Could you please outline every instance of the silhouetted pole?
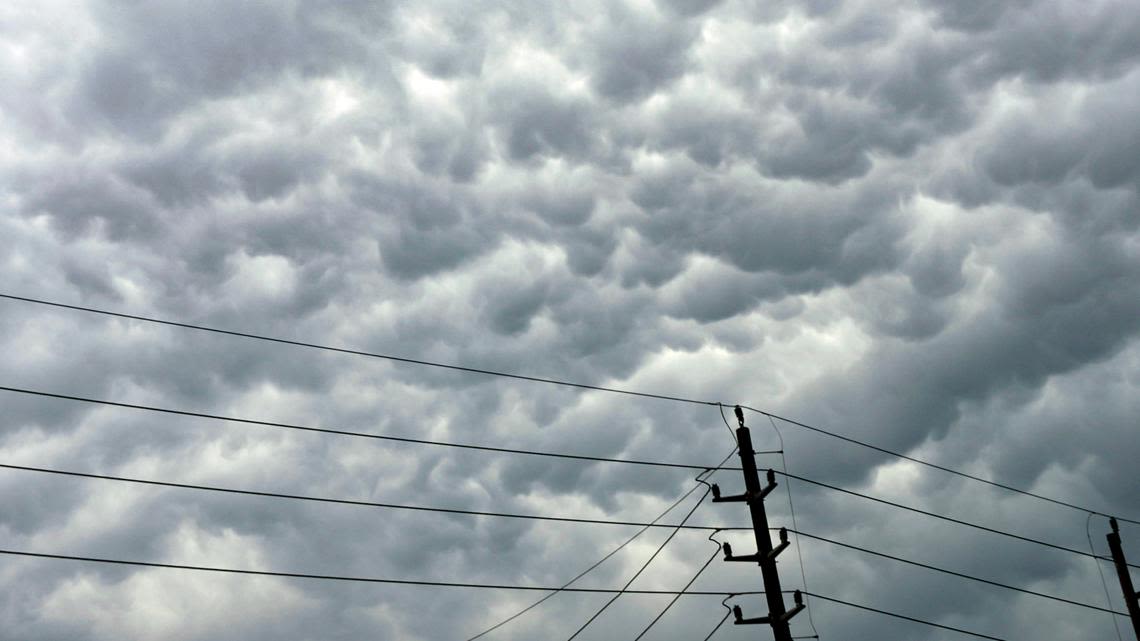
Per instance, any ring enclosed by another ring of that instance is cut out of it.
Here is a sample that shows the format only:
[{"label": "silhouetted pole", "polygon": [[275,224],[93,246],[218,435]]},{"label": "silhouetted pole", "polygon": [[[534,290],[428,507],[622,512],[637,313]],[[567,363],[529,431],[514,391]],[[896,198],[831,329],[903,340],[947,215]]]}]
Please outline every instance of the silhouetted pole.
[{"label": "silhouetted pole", "polygon": [[1134,589],[1129,570],[1123,551],[1120,538],[1118,524],[1115,518],[1110,518],[1111,532],[1106,536],[1121,587],[1136,637],[1140,641],[1140,595]]},{"label": "silhouetted pole", "polygon": [[766,486],[761,487],[749,430],[744,424],[742,409],[738,405],[735,410],[739,426],[736,432],[739,454],[743,470],[746,492],[740,495],[722,497],[718,485],[713,485],[714,502],[743,501],[749,505],[758,553],[752,555],[734,556],[731,547],[727,542],[723,544],[726,561],[756,561],[761,570],[769,612],[768,616],[745,619],[739,606],[734,606],[735,624],[770,624],[776,641],[791,641],[789,620],[804,608],[800,591],[795,592],[795,607],[790,611],[786,611],[775,559],[788,545],[786,530],[780,529],[781,544],[773,550],[768,530],[768,523],[763,500],[776,486],[773,471],[768,471]]}]

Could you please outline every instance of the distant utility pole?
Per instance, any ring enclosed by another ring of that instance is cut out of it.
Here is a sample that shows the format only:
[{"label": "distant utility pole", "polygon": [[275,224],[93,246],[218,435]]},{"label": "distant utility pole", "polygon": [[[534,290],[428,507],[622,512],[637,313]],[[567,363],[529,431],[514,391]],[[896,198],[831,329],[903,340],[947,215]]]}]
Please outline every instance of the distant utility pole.
[{"label": "distant utility pole", "polygon": [[1111,533],[1106,536],[1121,587],[1136,637],[1140,641],[1140,593],[1135,592],[1121,543],[1118,524],[1116,518],[1110,518]]},{"label": "distant utility pole", "polygon": [[734,555],[730,544],[726,542],[723,546],[726,561],[756,561],[761,570],[769,613],[765,617],[744,618],[740,606],[734,606],[733,611],[736,625],[765,624],[772,626],[775,641],[791,641],[789,621],[804,608],[800,591],[794,593],[795,608],[786,612],[775,558],[789,546],[786,529],[780,529],[780,543],[776,548],[772,547],[763,499],[777,486],[773,470],[767,472],[767,484],[761,488],[749,429],[744,424],[743,410],[737,405],[735,411],[739,426],[736,432],[739,454],[743,470],[746,491],[742,494],[730,496],[721,496],[720,488],[716,484],[712,485],[713,502],[743,501],[749,505],[758,553],[740,556]]}]

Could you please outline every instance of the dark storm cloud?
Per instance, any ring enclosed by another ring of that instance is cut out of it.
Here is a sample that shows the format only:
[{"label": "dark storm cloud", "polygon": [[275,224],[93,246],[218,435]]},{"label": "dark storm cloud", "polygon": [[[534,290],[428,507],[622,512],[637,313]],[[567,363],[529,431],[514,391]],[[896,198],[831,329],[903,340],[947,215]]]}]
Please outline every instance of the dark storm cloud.
[{"label": "dark storm cloud", "polygon": [[[1140,13],[1127,1],[906,4],[660,0],[613,5],[296,3],[16,5],[5,13],[0,94],[7,151],[0,159],[0,263],[7,291],[409,357],[760,406],[1019,486],[1131,516],[1140,311],[1138,77]],[[4,384],[349,430],[603,456],[715,463],[731,446],[718,410],[511,382],[8,303],[0,305]],[[309,572],[559,585],[618,544],[632,530],[305,504],[2,473],[0,527],[22,549]],[[6,395],[3,461],[320,496],[486,510],[648,520],[693,484],[689,473],[380,443]],[[465,638],[529,602],[524,595],[315,584],[7,560],[5,627],[21,638]],[[1091,564],[795,483],[797,517],[805,530],[1050,593],[1092,595],[1100,588]],[[758,449],[784,448],[793,472],[1083,550],[1083,515],[950,479],[848,445],[748,415]],[[1096,637],[1108,621],[805,541],[804,559],[813,590],[999,635]],[[821,637],[937,639],[929,630],[813,603]],[[531,638],[588,618],[595,601],[564,594],[500,631],[500,638]],[[710,543],[680,534],[641,581],[662,589],[684,584]],[[656,631],[662,640],[707,634],[720,608],[683,600]],[[607,639],[644,625],[659,602],[625,598],[590,631]],[[665,535],[657,531],[596,570],[591,585],[621,585]],[[698,585],[754,589],[755,571],[716,564]],[[694,520],[739,525],[746,515],[722,505],[703,507]],[[783,493],[770,506],[773,524],[790,522]],[[786,586],[800,586],[794,563],[780,563]]]}]

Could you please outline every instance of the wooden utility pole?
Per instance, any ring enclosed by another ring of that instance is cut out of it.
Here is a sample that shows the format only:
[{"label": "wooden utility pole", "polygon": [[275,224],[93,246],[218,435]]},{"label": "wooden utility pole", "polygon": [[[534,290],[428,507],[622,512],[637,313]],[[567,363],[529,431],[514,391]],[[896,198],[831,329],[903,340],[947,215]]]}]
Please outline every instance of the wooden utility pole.
[{"label": "wooden utility pole", "polygon": [[1110,518],[1110,524],[1112,531],[1106,536],[1120,584],[1137,640],[1140,641],[1140,594],[1135,591],[1131,578],[1128,565],[1124,555],[1120,537],[1118,523],[1115,518]]},{"label": "wooden utility pole", "polygon": [[739,606],[734,606],[735,625],[766,624],[771,626],[776,641],[791,641],[789,621],[804,608],[800,591],[795,592],[795,606],[791,611],[786,610],[775,558],[788,546],[787,531],[781,528],[779,546],[773,549],[769,533],[769,528],[763,499],[777,486],[772,469],[767,472],[767,484],[761,488],[749,429],[745,426],[742,409],[736,405],[735,412],[739,426],[736,432],[739,454],[742,466],[746,491],[742,494],[722,497],[718,486],[714,484],[712,488],[714,502],[744,501],[749,506],[757,549],[757,554],[736,556],[727,542],[723,544],[726,561],[756,562],[760,566],[769,613],[766,617],[744,618]]}]

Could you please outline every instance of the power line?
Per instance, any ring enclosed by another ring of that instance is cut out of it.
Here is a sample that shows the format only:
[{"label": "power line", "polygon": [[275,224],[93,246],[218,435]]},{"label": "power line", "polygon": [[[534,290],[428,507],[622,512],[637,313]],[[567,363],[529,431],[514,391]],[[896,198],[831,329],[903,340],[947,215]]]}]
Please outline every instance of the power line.
[{"label": "power line", "polygon": [[938,628],[956,632],[967,635],[994,641],[1006,641],[1005,639],[942,624],[919,618],[883,610],[813,593],[805,593],[805,595],[855,608]]},{"label": "power line", "polygon": [[[711,466],[578,455],[553,452],[473,445],[332,429],[173,409],[154,406],[120,402],[6,386],[0,386],[0,390],[38,396],[167,414],[286,429],[415,444],[430,445],[501,453],[537,456],[597,462],[620,463],[682,469],[711,469]],[[980,530],[1088,557],[1094,557],[1090,553],[1015,534],[894,502],[805,477],[784,472],[778,472],[786,477],[842,493],[863,498],[875,502]],[[740,471],[739,467],[718,467],[719,469]],[[629,522],[628,525],[643,525],[643,523]]]},{"label": "power line", "polygon": [[[458,371],[602,392],[691,404],[722,406],[720,402],[636,391],[512,373],[481,368],[476,368],[318,344],[156,318],[3,293],[0,298],[53,307],[212,333],[333,352]],[[1073,509],[1108,516],[1103,512],[1017,488],[920,459],[762,410],[747,406],[740,407],[806,429],[883,453],[1002,489]],[[1119,521],[1140,525],[1140,520],[1117,516]]]},{"label": "power line", "polygon": [[[130,566],[248,575],[271,576],[275,577],[418,586],[527,591],[555,591],[583,593],[617,594],[622,593],[677,596],[678,591],[658,590],[623,590],[599,588],[562,588],[539,586],[397,579],[251,570],[222,567],[150,562],[106,558],[43,553],[4,549],[0,549],[0,554],[16,556]],[[734,593],[722,591],[690,591],[683,594],[689,596],[726,596],[730,594],[764,594],[760,592]]]},{"label": "power line", "polygon": [[[642,631],[633,641],[640,641],[672,607],[680,597],[676,595],[669,602]],[[686,584],[681,590],[685,592],[702,574],[716,557],[721,553],[718,545],[718,549],[713,552],[702,566]]]},{"label": "power line", "polygon": [[443,363],[379,353],[331,346],[205,326],[107,310],[0,293],[0,298],[151,323],[194,330],[320,350],[451,370],[575,388],[699,405],[717,405],[713,402],[675,396],[649,393],[567,381]]},{"label": "power line", "polygon": [[[0,463],[0,469],[7,469],[82,478],[132,483],[145,485],[253,496],[367,507],[531,520],[604,525],[637,526],[643,529],[586,571],[592,570],[649,528],[676,528],[688,530],[713,531],[750,530],[746,527],[722,527],[682,524],[662,524],[657,522],[700,486],[695,486],[652,521],[646,522],[552,516],[442,508],[309,496],[230,488],[217,486],[190,484],[18,465]],[[1105,612],[1126,615],[1113,610],[1012,586],[891,555],[794,529],[788,529],[790,533],[935,571],[1011,590]],[[570,584],[583,576],[585,572],[571,580]]]},{"label": "power line", "polygon": [[599,525],[632,526],[647,528],[675,528],[704,531],[746,529],[742,528],[679,524],[660,524],[655,521],[649,522],[553,516],[444,508],[332,498],[239,489],[208,485],[190,484],[108,475],[0,463],[0,469],[8,469],[84,478],[141,484],[145,485],[263,497],[367,507],[506,518]]},{"label": "power line", "polygon": [[[669,535],[657,548],[649,558],[625,584],[622,589],[604,604],[583,624],[569,637],[567,641],[572,641],[594,621],[627,590],[632,583],[644,572],[680,530],[676,528]],[[681,521],[682,525],[686,523],[691,516],[700,506],[711,491],[711,485],[706,488],[702,496]],[[720,463],[717,469],[729,460],[737,450],[735,446]],[[704,482],[701,478],[703,473],[695,478],[699,482]]]},{"label": "power line", "polygon": [[[768,417],[770,423],[778,438],[782,470],[786,475],[788,471],[786,459],[784,442],[782,434],[772,418]],[[808,585],[802,551],[799,543],[798,534],[796,532],[796,554],[801,574],[802,585],[804,591],[808,590]],[[785,491],[788,501],[790,515],[794,534],[798,527],[792,494],[791,483],[786,484]],[[810,603],[806,609],[807,616],[814,638],[819,639],[818,631],[815,625]]]},{"label": "power line", "polygon": [[937,572],[960,578],[966,579],[1009,590],[1098,611],[1127,616],[1127,613],[1118,612],[1111,609],[1097,606],[1002,583],[912,560],[872,550],[851,544],[808,533],[800,533],[805,537],[849,549]]},{"label": "power line", "polygon": [[[589,567],[565,583],[557,590],[548,594],[507,618],[475,635],[466,641],[473,641],[518,618],[557,594],[577,581],[595,569],[639,537],[650,528],[648,524]],[[653,520],[653,524],[662,518],[695,492],[701,485],[695,484],[687,491]]]},{"label": "power line", "polygon": [[[752,407],[741,405],[742,408],[765,416],[771,419],[777,419],[796,426],[870,449],[951,474],[1012,492],[1083,512],[1106,516],[1110,515],[1078,505],[1032,492],[957,470],[862,441]],[[1140,520],[1136,520],[1117,516],[1118,520],[1140,525]]]},{"label": "power line", "polygon": [[[1012,533],[956,518],[947,516],[877,497],[872,496],[826,483],[791,474],[785,472],[775,471],[775,473],[790,478],[845,494],[860,497],[864,499],[941,520],[1022,541],[1085,557],[1098,558],[1095,554],[1072,548]],[[1130,564],[1131,567],[1140,567]]]},{"label": "power line", "polygon": [[[114,401],[7,386],[0,386],[1,391],[143,411],[277,428],[422,445],[428,445],[509,454],[536,456],[596,462],[618,463],[635,465],[704,471],[714,466],[604,457],[458,443],[335,429],[245,418]],[[719,469],[740,471],[740,467],[725,467]],[[760,454],[777,453],[773,451],[764,451]]]}]

